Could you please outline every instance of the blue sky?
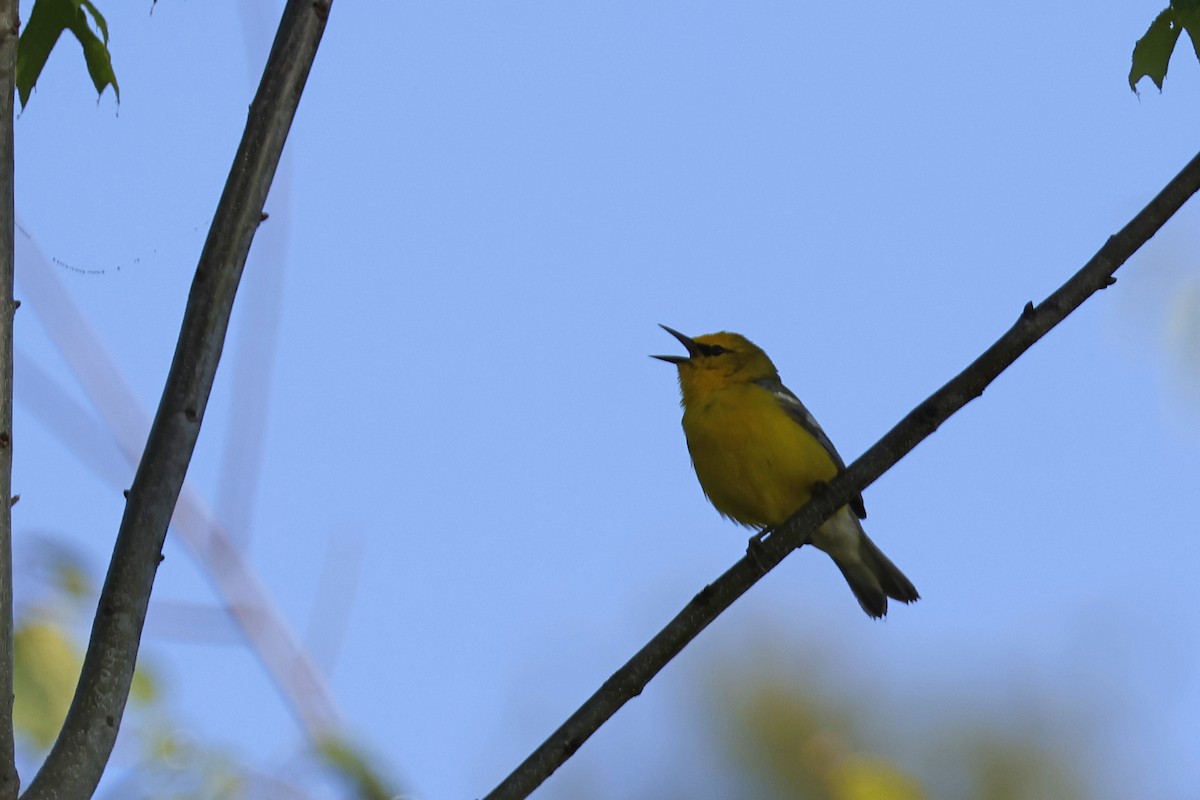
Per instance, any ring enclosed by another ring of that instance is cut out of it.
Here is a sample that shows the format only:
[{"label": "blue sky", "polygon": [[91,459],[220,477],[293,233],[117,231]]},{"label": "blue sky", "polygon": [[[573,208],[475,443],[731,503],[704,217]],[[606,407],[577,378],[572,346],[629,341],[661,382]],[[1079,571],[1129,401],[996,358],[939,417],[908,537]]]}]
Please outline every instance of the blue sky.
[{"label": "blue sky", "polygon": [[[764,347],[849,461],[1001,334],[1025,304],[1054,290],[1196,153],[1198,67],[1183,43],[1164,92],[1127,90],[1130,49],[1162,4],[1105,2],[1087,9],[1034,3],[944,7],[647,3],[335,3],[235,310],[229,342],[189,480],[246,535],[248,556],[294,629],[308,629],[325,564],[345,579],[349,610],[315,646],[334,655],[329,681],[351,729],[393,767],[415,798],[482,796],[698,590],[742,554],[746,536],[707,506],[687,462],[672,370],[645,355],[678,349],[656,322],[693,334],[735,329]],[[667,749],[688,757],[689,686],[743,648],[774,639],[784,651],[829,650],[843,691],[881,690],[898,709],[916,697],[981,699],[997,708],[1050,697],[1095,722],[1087,733],[1098,796],[1192,797],[1200,787],[1191,755],[1200,707],[1193,599],[1200,474],[1196,345],[1181,334],[1196,317],[1198,211],[1190,205],[1098,295],[866,493],[869,533],[918,585],[924,600],[872,624],[825,557],[798,552],[716,623],[542,790],[543,796],[633,796]],[[56,273],[148,411],[158,400],[196,260],[270,42],[277,3],[257,3],[245,20],[234,2],[106,6],[122,100],[93,97],[74,43],[63,40],[17,126],[17,210],[43,252],[60,263]],[[252,657],[240,647],[177,644],[158,636],[146,646],[196,730],[278,761],[298,741],[296,726]],[[37,420],[17,374],[16,533],[52,532],[104,565],[123,501]],[[212,592],[183,549],[170,543],[154,596],[164,606],[212,602]],[[33,306],[18,314],[17,349],[86,402]],[[260,472],[223,467],[232,424],[234,442],[262,441]],[[237,391],[266,399],[264,421],[237,422]],[[235,370],[237,347],[277,339]]]}]

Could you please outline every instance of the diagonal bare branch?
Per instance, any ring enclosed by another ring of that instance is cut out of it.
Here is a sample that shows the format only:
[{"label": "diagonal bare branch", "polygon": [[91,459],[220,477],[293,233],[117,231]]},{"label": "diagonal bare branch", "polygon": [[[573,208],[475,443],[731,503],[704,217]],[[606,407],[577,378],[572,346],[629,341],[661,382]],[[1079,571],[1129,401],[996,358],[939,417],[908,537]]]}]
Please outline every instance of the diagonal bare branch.
[{"label": "diagonal bare branch", "polygon": [[1115,282],[1114,274],[1200,187],[1200,155],[1195,156],[1152,201],[1102,247],[1077,273],[1039,305],[1027,304],[1015,325],[970,365],[923,402],[762,543],[711,584],[705,587],[678,615],[602,685],[575,713],[489,794],[484,800],[519,800],[528,796],[581,746],[618,709],[641,692],[648,682],[713,620],[794,549],[806,542],[810,533],[854,495],[866,488],[963,406],[981,394],[988,385],[1030,347],[1093,294]]},{"label": "diagonal bare branch", "polygon": [[14,147],[13,130],[15,69],[19,21],[18,0],[0,0],[0,800],[15,798],[20,787],[15,764],[13,720],[13,620],[11,515],[12,471],[13,326],[15,306],[13,301],[15,225],[14,186]]},{"label": "diagonal bare branch", "polygon": [[255,231],[262,220],[263,206],[327,19],[332,0],[288,0],[278,31],[193,280],[176,350],[163,393],[130,493],[99,603],[79,683],[60,735],[25,795],[29,799],[91,797],[109,760],[130,688],[142,630],[161,550],[197,438],[221,353],[235,294]]}]

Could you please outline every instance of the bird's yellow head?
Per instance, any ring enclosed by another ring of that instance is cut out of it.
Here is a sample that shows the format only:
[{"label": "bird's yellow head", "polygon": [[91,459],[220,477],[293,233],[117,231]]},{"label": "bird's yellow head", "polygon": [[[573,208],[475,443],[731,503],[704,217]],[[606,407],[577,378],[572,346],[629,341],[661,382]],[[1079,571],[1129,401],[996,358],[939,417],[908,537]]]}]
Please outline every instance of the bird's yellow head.
[{"label": "bird's yellow head", "polygon": [[764,351],[740,334],[725,332],[704,335],[693,339],[664,325],[664,329],[680,341],[688,351],[688,356],[651,356],[677,365],[682,393],[682,402],[686,406],[696,399],[714,391],[778,376],[776,368]]}]

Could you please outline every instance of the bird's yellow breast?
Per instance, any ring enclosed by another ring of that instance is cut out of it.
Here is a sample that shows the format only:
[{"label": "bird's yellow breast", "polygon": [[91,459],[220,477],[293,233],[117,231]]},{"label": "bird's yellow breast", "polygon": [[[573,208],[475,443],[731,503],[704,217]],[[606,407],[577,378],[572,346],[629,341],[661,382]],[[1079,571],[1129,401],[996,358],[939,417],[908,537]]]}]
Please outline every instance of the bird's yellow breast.
[{"label": "bird's yellow breast", "polygon": [[702,399],[686,405],[683,426],[696,473],[706,495],[719,512],[743,524],[764,528],[782,522],[810,499],[813,484],[818,481],[828,481],[836,475],[837,467],[823,446],[784,410],[771,392],[751,382],[708,392]]}]

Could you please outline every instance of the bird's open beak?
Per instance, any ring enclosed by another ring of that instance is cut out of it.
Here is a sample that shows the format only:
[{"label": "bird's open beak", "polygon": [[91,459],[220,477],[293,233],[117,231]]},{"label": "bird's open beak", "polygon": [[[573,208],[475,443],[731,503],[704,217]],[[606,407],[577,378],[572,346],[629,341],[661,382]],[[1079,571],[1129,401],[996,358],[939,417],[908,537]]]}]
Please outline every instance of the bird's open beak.
[{"label": "bird's open beak", "polygon": [[689,337],[669,327],[660,324],[661,327],[681,342],[688,351],[688,356],[664,355],[654,355],[650,357],[676,364],[686,363],[693,357],[699,354],[700,349],[696,342]]}]

